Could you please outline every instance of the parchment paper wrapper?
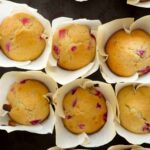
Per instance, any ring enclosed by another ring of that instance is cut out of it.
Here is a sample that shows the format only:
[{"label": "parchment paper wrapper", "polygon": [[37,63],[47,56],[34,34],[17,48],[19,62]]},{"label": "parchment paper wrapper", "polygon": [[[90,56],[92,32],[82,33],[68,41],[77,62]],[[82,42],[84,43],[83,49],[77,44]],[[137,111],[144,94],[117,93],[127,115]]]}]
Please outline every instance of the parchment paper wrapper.
[{"label": "parchment paper wrapper", "polygon": [[[52,147],[47,150],[66,150],[61,148],[60,148],[56,146],[54,147]],[[71,149],[74,150],[87,150],[85,149]],[[89,148],[88,150],[90,150]]]},{"label": "parchment paper wrapper", "polygon": [[109,150],[129,150],[127,149],[136,150],[149,150],[149,148],[145,148],[141,146],[135,145],[116,145],[115,146],[111,146],[111,147],[107,149]]},{"label": "parchment paper wrapper", "polygon": [[150,73],[148,73],[140,77],[139,77],[138,73],[136,73],[132,76],[128,77],[124,77],[118,76],[112,72],[111,71],[108,66],[107,67],[106,61],[109,56],[105,53],[105,46],[109,38],[117,31],[121,29],[123,29],[127,32],[129,33],[134,30],[137,29],[142,29],[148,33],[150,34],[149,21],[150,23],[150,15],[146,16],[145,16],[139,19],[134,22],[134,19],[132,18],[128,18],[118,19],[102,25],[98,27],[98,37],[97,35],[98,43],[99,55],[100,67],[100,71],[104,79],[109,83],[124,82],[131,82],[136,81],[142,83],[146,83],[148,82],[150,77]]},{"label": "parchment paper wrapper", "polygon": [[74,1],[82,2],[89,1],[87,0],[76,0]]},{"label": "parchment paper wrapper", "polygon": [[[124,138],[130,143],[133,144],[137,144],[139,145],[145,143],[149,143],[150,145],[150,133],[142,134],[136,134],[132,132],[131,132],[123,127],[124,126],[121,126],[119,119],[119,113],[120,115],[118,103],[117,105],[117,112],[115,124],[117,133]],[[117,97],[118,92],[124,87],[128,86],[129,85],[133,85],[135,88],[135,90],[142,86],[149,86],[150,88],[150,84],[149,83],[141,84],[136,82],[133,82],[129,83],[120,83],[116,84],[115,89],[116,95]]]},{"label": "parchment paper wrapper", "polygon": [[45,29],[43,34],[47,37],[49,38],[47,39],[46,40],[46,45],[45,49],[41,55],[35,60],[31,61],[16,61],[12,60],[9,58],[4,54],[0,50],[0,66],[3,67],[16,67],[24,69],[35,70],[40,70],[44,68],[45,68],[47,63],[51,45],[50,46],[51,36],[51,29],[50,22],[42,16],[40,15],[36,9],[32,8],[25,4],[20,4],[9,1],[4,0],[0,0],[0,22],[2,22],[6,17],[16,14],[14,13],[18,13],[22,12],[27,13],[33,16],[38,19],[40,23],[44,26]]},{"label": "parchment paper wrapper", "polygon": [[[65,70],[61,68],[57,65],[57,61],[55,59],[52,55],[52,53],[50,53],[50,55],[48,63],[46,69],[45,69],[46,71],[54,80],[63,85],[72,81],[80,77],[86,77],[93,73],[97,71],[99,67],[98,54],[97,50],[96,53],[96,55],[94,61],[82,68],[74,71],[71,71]],[[92,20],[82,19],[74,20],[71,18],[63,17],[59,17],[61,18],[57,18],[52,21],[52,29],[53,35],[55,31],[61,28],[70,24],[78,23],[79,24],[87,25],[91,28],[91,32],[96,38],[97,30],[98,26],[101,24],[99,20]]]},{"label": "parchment paper wrapper", "polygon": [[[8,132],[10,132],[18,130],[27,131],[35,133],[43,134],[52,133],[54,127],[55,119],[54,112],[52,107],[50,103],[50,114],[48,118],[40,124],[39,125],[27,126],[23,125],[9,126],[8,123],[9,118],[6,111],[3,110],[3,104],[7,104],[7,94],[10,89],[12,84],[15,82],[19,82],[26,79],[32,79],[37,80],[45,84],[48,88],[50,92],[42,96],[48,96],[52,98],[53,95],[57,89],[57,85],[56,82],[47,75],[44,73],[40,71],[33,71],[21,72],[14,71],[6,73],[5,73],[0,80],[0,87],[1,91],[0,98],[0,129],[5,130]],[[7,126],[2,126],[5,125]]]},{"label": "parchment paper wrapper", "polygon": [[127,0],[127,4],[133,5],[134,6],[146,8],[150,8],[150,1],[144,2],[140,2],[140,0]]},{"label": "parchment paper wrapper", "polygon": [[[56,107],[56,112],[55,110],[56,116],[56,121],[55,125],[56,133],[56,145],[61,148],[67,148],[76,147],[77,145],[81,145],[85,147],[97,147],[106,144],[112,140],[115,136],[116,134],[114,124],[114,117],[116,105],[116,99],[112,86],[109,84],[97,81],[93,81],[86,79],[78,79],[66,85],[65,85],[58,90],[57,91],[54,96],[54,101],[56,104],[55,109]],[[76,87],[80,87],[84,88],[94,86],[92,85],[97,84],[100,86],[95,88],[100,91],[104,96],[105,97],[108,111],[106,112],[108,113],[107,120],[104,126],[97,132],[93,134],[89,135],[85,134],[87,133],[78,134],[74,134],[70,132],[64,126],[63,121],[62,123],[62,118],[65,118],[64,113],[62,105],[64,96],[70,91]]]}]

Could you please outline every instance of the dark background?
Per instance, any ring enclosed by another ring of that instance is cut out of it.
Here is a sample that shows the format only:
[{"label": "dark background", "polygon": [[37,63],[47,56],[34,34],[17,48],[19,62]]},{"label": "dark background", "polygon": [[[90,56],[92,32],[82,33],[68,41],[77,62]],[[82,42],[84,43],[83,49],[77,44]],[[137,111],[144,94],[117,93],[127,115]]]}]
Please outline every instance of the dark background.
[{"label": "dark background", "polygon": [[[61,16],[65,16],[75,18],[99,19],[104,23],[105,23],[114,19],[126,17],[130,17],[139,18],[145,15],[149,15],[149,13],[150,9],[139,8],[131,6],[126,4],[126,0],[90,0],[87,2],[80,3],[73,0],[11,0],[13,1],[21,3],[26,3],[33,7],[37,8],[42,15],[51,21],[55,18]],[[9,134],[4,131],[0,131],[0,150],[45,150],[50,147],[55,146],[55,131],[52,136],[51,134],[43,135],[34,134],[26,132],[22,132],[18,131],[10,133]],[[109,146],[117,144],[128,144],[126,140],[117,135],[112,142],[102,147],[96,148],[92,148],[95,149],[102,150],[106,150]],[[91,79],[104,81],[100,75],[98,70],[96,73],[89,77]],[[13,70],[19,70],[21,69],[11,68],[0,68],[0,76],[4,74],[6,72]],[[146,144],[142,145],[150,148],[150,145]]]}]

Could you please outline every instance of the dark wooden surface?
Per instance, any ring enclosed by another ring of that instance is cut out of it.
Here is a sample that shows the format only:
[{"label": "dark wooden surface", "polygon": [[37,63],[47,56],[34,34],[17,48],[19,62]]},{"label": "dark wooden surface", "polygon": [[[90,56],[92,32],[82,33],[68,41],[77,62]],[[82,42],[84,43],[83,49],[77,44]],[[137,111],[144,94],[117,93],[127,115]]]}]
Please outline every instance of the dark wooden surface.
[{"label": "dark wooden surface", "polygon": [[[61,16],[65,16],[75,18],[99,19],[104,23],[105,23],[114,19],[126,17],[132,17],[136,18],[136,19],[149,14],[150,10],[150,9],[146,9],[134,7],[132,6],[126,5],[126,0],[89,0],[88,2],[80,3],[76,2],[73,0],[13,0],[16,2],[22,3],[26,3],[33,7],[37,8],[41,14],[51,21],[55,18]],[[26,132],[20,132],[18,131],[10,133],[9,134],[4,131],[0,131],[0,150],[46,150],[46,149],[55,145],[55,131],[52,136],[51,134],[43,135],[34,134]],[[114,139],[113,141],[106,145],[98,148],[94,148],[92,149],[102,150],[106,150],[109,146],[117,144],[128,144],[128,142],[124,139],[117,135]],[[90,79],[104,81],[101,76],[98,70],[97,72],[89,77]],[[0,76],[4,74],[6,72],[13,70],[18,70],[20,69],[12,68],[0,68]],[[150,145],[146,144],[143,146],[150,147]]]}]

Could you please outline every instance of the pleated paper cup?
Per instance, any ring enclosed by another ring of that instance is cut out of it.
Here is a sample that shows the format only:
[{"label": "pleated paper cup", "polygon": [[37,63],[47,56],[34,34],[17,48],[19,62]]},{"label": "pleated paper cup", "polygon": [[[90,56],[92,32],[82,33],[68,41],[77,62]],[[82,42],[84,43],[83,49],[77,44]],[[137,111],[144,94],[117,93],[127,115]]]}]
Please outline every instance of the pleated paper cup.
[{"label": "pleated paper cup", "polygon": [[137,73],[129,77],[122,77],[117,75],[111,71],[106,62],[109,56],[106,54],[105,49],[106,44],[110,37],[116,32],[122,29],[126,32],[129,33],[134,30],[137,29],[141,29],[150,34],[149,21],[150,23],[150,15],[146,16],[145,16],[135,21],[134,22],[134,18],[128,18],[118,19],[102,25],[100,26],[99,26],[97,38],[98,43],[99,55],[100,67],[100,71],[102,75],[106,82],[110,83],[125,82],[132,82],[136,81],[142,83],[146,83],[148,82],[150,77],[150,73],[145,74],[141,76]]},{"label": "pleated paper cup", "polygon": [[[115,136],[116,135],[114,123],[114,117],[116,105],[116,99],[112,86],[109,84],[97,81],[93,81],[86,79],[78,79],[76,80],[63,86],[58,90],[57,91],[54,96],[54,103],[56,103],[55,107],[56,111],[55,113],[56,117],[55,130],[56,128],[56,145],[61,148],[70,148],[75,147],[79,145],[81,145],[85,147],[96,147],[104,145],[111,141]],[[100,130],[95,133],[91,134],[90,135],[85,133],[79,134],[75,134],[71,133],[68,129],[66,129],[63,123],[62,118],[65,118],[64,110],[62,105],[64,96],[70,91],[75,88],[78,87],[85,88],[92,87],[95,85],[96,85],[95,89],[99,91],[102,93],[106,100],[107,110],[107,120],[105,124]]]},{"label": "pleated paper cup", "polygon": [[111,146],[111,147],[107,149],[110,150],[129,150],[127,149],[134,150],[149,150],[149,148],[145,148],[141,146],[137,145],[113,145],[115,146]]},{"label": "pleated paper cup", "polygon": [[127,4],[133,5],[134,6],[146,8],[150,8],[150,1],[140,2],[140,0],[127,0]]},{"label": "pleated paper cup", "polygon": [[16,126],[10,126],[8,123],[10,119],[7,114],[8,112],[4,110],[3,109],[3,105],[8,103],[7,100],[7,96],[8,92],[10,89],[12,84],[16,82],[18,83],[25,80],[30,79],[36,80],[39,81],[45,85],[46,85],[50,92],[42,96],[49,98],[47,97],[51,97],[52,100],[52,98],[57,89],[57,85],[56,82],[47,75],[44,73],[40,71],[31,71],[23,72],[13,71],[11,72],[5,73],[0,80],[0,86],[1,90],[0,99],[0,129],[2,130],[6,130],[8,133],[14,131],[30,131],[28,132],[43,134],[52,133],[53,131],[54,126],[55,122],[55,118],[54,111],[51,104],[49,105],[50,109],[50,114],[46,120],[41,123],[37,125],[34,125],[28,126],[16,124]]},{"label": "pleated paper cup", "polygon": [[[117,103],[117,111],[115,123],[117,133],[122,137],[126,139],[129,143],[134,144],[140,145],[141,144],[146,143],[150,144],[150,133],[139,134],[131,132],[123,127],[120,123],[119,115],[120,113],[119,106]],[[123,88],[130,85],[134,85],[132,86],[135,87],[135,93],[137,89],[142,86],[146,86],[150,87],[150,84],[148,83],[143,84],[135,82],[131,82],[129,83],[120,83],[116,84],[115,89],[116,95],[117,97],[118,92]]]},{"label": "pleated paper cup", "polygon": [[[96,50],[96,55],[94,61],[90,63],[84,67],[80,69],[74,71],[70,71],[62,69],[62,68],[57,65],[57,60],[53,57],[52,52],[52,48],[51,51],[48,63],[46,69],[45,69],[48,75],[49,75],[56,81],[60,84],[63,85],[72,81],[80,77],[86,77],[97,71],[99,67],[99,63],[98,58],[97,47]],[[98,20],[94,20],[80,19],[74,20],[71,18],[63,17],[59,17],[61,18],[57,18],[52,21],[52,31],[54,35],[54,32],[63,27],[67,26],[71,24],[80,24],[89,26],[91,30],[91,33],[96,37],[98,26],[102,23]]]},{"label": "pleated paper cup", "polygon": [[46,43],[46,46],[42,54],[36,59],[31,61],[32,60],[24,61],[16,61],[9,58],[1,51],[0,52],[0,66],[3,67],[15,67],[24,69],[35,70],[40,70],[46,67],[46,66],[48,59],[50,51],[51,43],[51,26],[49,21],[41,15],[39,14],[37,9],[32,8],[25,4],[21,4],[15,3],[10,1],[0,0],[0,22],[2,22],[6,17],[11,16],[17,13],[25,13],[29,14],[33,16],[43,25],[44,29],[43,35],[48,38],[45,39]]}]

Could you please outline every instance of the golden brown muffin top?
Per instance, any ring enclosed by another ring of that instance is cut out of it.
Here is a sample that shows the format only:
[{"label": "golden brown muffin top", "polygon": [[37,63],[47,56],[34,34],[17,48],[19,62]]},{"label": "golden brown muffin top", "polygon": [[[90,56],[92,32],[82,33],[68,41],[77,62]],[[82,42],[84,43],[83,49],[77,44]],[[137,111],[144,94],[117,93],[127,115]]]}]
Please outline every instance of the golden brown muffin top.
[{"label": "golden brown muffin top", "polygon": [[107,108],[105,99],[101,92],[93,88],[84,89],[79,87],[76,88],[66,94],[63,100],[63,106],[65,115],[65,119],[63,119],[65,125],[67,129],[73,133],[77,134],[85,132],[86,133],[91,134],[98,131],[99,129],[103,127],[106,121],[107,117]]}]

